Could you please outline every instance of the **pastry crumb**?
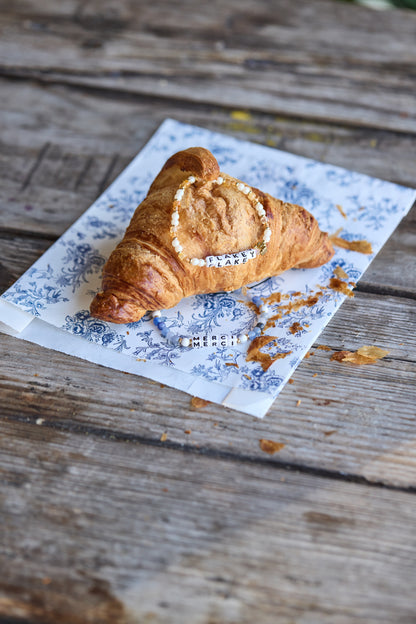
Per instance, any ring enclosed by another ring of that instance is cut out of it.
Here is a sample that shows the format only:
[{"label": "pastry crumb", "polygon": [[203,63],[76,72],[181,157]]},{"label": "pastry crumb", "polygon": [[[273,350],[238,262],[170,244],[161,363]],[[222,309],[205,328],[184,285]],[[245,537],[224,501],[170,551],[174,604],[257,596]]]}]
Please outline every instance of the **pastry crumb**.
[{"label": "pastry crumb", "polygon": [[227,362],[226,361],[225,366],[232,367],[240,368],[239,367],[239,365],[237,363],[231,362]]},{"label": "pastry crumb", "polygon": [[347,217],[347,215],[343,209],[341,205],[337,204],[336,203],[336,207],[342,216],[346,219]]},{"label": "pastry crumb", "polygon": [[210,405],[210,401],[195,396],[191,398],[191,405],[193,408],[200,409],[207,406],[209,403]]},{"label": "pastry crumb", "polygon": [[354,297],[354,293],[352,291],[348,286],[346,282],[343,281],[336,277],[334,278],[330,278],[329,283],[329,287],[333,290],[341,293],[346,295],[351,298],[352,297]]},{"label": "pastry crumb", "polygon": [[342,267],[338,265],[334,270],[334,275],[340,279],[348,279],[349,277],[349,276]]},{"label": "pastry crumb", "polygon": [[318,345],[316,348],[317,350],[332,351],[332,350],[329,346],[323,345]]},{"label": "pastry crumb", "polygon": [[346,249],[357,252],[365,254],[372,254],[373,252],[371,243],[365,240],[348,241],[340,237],[336,234],[329,237],[333,245]]},{"label": "pastry crumb", "polygon": [[303,328],[300,324],[299,322],[295,322],[290,326],[289,330],[291,334],[292,333],[294,335],[299,332],[303,330]]},{"label": "pastry crumb", "polygon": [[285,447],[285,444],[280,442],[276,442],[271,440],[264,439],[260,439],[259,441],[259,445],[262,451],[272,455],[273,454],[280,451],[281,450]]},{"label": "pastry crumb", "polygon": [[318,373],[315,373],[311,376],[316,377],[318,376]]},{"label": "pastry crumb", "polygon": [[293,384],[294,383],[294,379],[292,378],[291,377],[288,381],[289,384]]},{"label": "pastry crumb", "polygon": [[162,442],[165,442],[167,439],[167,433],[165,432],[163,432],[160,438],[161,443]]},{"label": "pastry crumb", "polygon": [[36,421],[36,425],[42,425],[45,421],[45,419],[43,418],[37,418]]},{"label": "pastry crumb", "polygon": [[183,432],[188,435],[189,435],[193,432],[189,429],[188,429]]},{"label": "pastry crumb", "polygon": [[340,351],[335,353],[331,356],[331,360],[342,362],[348,362],[355,365],[370,364],[374,363],[378,360],[383,358],[390,352],[375,346],[362,346],[354,352],[348,351]]},{"label": "pastry crumb", "polygon": [[298,399],[296,403],[296,407],[299,407],[301,403],[301,399]]}]

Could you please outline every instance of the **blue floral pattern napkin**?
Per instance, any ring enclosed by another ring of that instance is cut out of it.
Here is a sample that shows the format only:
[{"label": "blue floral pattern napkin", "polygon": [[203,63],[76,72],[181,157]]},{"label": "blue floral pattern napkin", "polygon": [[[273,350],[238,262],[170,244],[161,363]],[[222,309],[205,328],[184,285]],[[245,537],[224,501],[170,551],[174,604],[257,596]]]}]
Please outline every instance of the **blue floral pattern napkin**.
[{"label": "blue floral pattern napkin", "polygon": [[[139,373],[146,375],[146,364],[158,366],[160,381],[165,382],[164,368],[169,369],[169,385],[176,385],[174,371],[196,379],[206,398],[211,383],[232,390],[269,396],[271,403],[346,296],[327,287],[336,267],[341,267],[351,282],[356,282],[416,199],[415,190],[336,167],[171,120],[166,120],[139,154],[110,187],[0,299],[0,322],[7,302],[50,326],[142,363]],[[285,201],[302,205],[316,217],[322,230],[336,232],[347,241],[366,240],[372,244],[373,254],[367,255],[340,248],[328,264],[320,268],[294,270],[251,286],[247,290],[190,297],[166,312],[168,327],[179,334],[206,333],[246,333],[255,322],[255,314],[247,304],[254,295],[267,297],[279,291],[283,296],[281,303],[274,303],[275,313],[282,312],[282,318],[267,332],[277,338],[269,354],[282,356],[266,372],[257,361],[246,362],[247,346],[187,350],[172,346],[164,340],[147,315],[139,322],[123,325],[107,323],[90,317],[88,310],[92,297],[100,288],[102,268],[111,251],[122,237],[135,209],[145,196],[151,182],[169,156],[182,149],[197,145],[206,147],[216,156],[222,170]],[[256,395],[250,394],[252,406],[248,411],[261,417],[263,408],[256,409]],[[320,293],[313,305],[296,305],[300,297],[312,301],[316,293]]]}]

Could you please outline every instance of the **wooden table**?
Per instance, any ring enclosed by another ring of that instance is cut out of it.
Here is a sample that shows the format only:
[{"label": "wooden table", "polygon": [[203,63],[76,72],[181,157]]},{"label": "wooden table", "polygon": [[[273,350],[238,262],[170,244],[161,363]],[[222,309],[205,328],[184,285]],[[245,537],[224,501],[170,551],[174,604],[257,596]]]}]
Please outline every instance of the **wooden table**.
[{"label": "wooden table", "polygon": [[[366,343],[389,349],[390,355],[372,366],[354,367],[335,363],[324,349],[303,361],[263,422],[212,404],[197,410],[186,394],[132,375],[120,373],[1,335],[1,536],[0,623],[51,624],[368,624],[416,622],[416,433],[415,254],[416,210],[404,220],[320,338],[320,344],[353,350]],[[327,0],[240,0],[197,2],[106,0],[21,0],[7,5],[0,18],[1,193],[1,291],[13,283],[92,202],[138,152],[163,119],[171,117],[414,187],[416,154],[416,12],[377,12]],[[282,450],[271,456],[259,449],[260,438],[284,443]]]}]

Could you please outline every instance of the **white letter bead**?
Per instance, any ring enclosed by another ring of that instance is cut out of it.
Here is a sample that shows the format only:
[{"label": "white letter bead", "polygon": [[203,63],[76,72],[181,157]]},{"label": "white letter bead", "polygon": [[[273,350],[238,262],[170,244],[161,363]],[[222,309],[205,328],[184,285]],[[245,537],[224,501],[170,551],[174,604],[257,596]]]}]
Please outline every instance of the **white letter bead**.
[{"label": "white letter bead", "polygon": [[180,201],[183,197],[184,193],[184,189],[178,189],[175,194],[174,199]]},{"label": "white letter bead", "polygon": [[205,262],[207,267],[215,267],[216,265],[216,257],[214,256],[208,256],[205,258]]},{"label": "white letter bead", "polygon": [[255,249],[251,249],[247,251],[248,255],[250,259],[254,259],[256,257],[257,253]]}]

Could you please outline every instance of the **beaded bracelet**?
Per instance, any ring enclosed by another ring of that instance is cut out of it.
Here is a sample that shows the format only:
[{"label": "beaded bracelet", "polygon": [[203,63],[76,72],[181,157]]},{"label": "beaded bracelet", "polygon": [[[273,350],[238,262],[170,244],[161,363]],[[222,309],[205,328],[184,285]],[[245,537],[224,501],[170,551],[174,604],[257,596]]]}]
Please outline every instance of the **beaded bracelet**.
[{"label": "beaded bracelet", "polygon": [[[197,178],[193,176],[188,176],[180,185],[174,196],[173,209],[171,216],[171,226],[172,246],[180,258],[185,261],[189,262],[194,266],[213,268],[219,268],[244,264],[249,260],[255,259],[259,252],[263,254],[266,252],[268,244],[271,238],[271,231],[265,209],[253,189],[243,183],[232,180],[227,180],[230,184],[234,184],[238,190],[245,194],[251,202],[259,217],[261,222],[264,226],[263,237],[254,248],[247,249],[239,252],[219,255],[211,255],[204,258],[189,258],[184,255],[182,246],[176,234],[179,223],[179,209],[186,189],[197,182]],[[225,181],[221,175],[213,183],[221,186]]]},{"label": "beaded bracelet", "polygon": [[187,336],[177,335],[167,327],[166,322],[167,318],[163,316],[161,311],[154,311],[152,314],[154,324],[160,331],[162,336],[172,345],[187,348],[216,347],[223,347],[234,346],[252,340],[260,335],[266,324],[271,312],[270,307],[262,303],[262,299],[258,296],[254,296],[251,301],[260,309],[260,314],[257,319],[257,322],[251,331],[246,334],[232,335],[234,334],[199,334]]}]

